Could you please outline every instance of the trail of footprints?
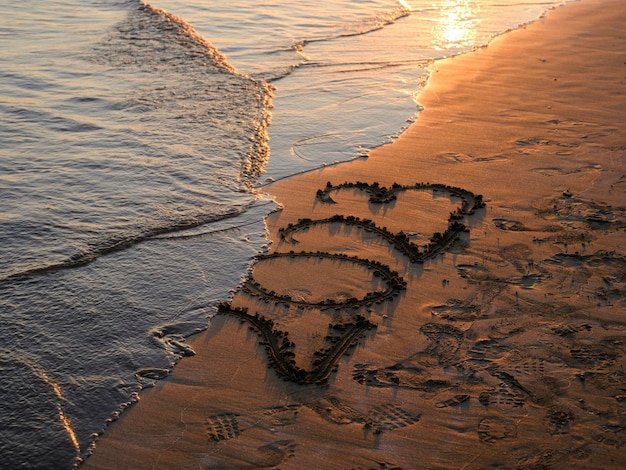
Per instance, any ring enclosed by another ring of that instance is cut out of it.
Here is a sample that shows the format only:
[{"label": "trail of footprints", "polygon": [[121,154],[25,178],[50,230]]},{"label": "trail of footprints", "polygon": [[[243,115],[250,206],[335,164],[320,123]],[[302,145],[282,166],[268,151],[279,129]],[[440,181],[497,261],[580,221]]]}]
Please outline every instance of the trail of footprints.
[{"label": "trail of footprints", "polygon": [[296,424],[299,413],[303,407],[310,409],[327,422],[338,425],[359,424],[375,433],[380,433],[391,430],[412,425],[419,421],[421,414],[412,413],[393,403],[384,404],[365,411],[360,411],[332,396],[327,396],[321,399],[283,406],[277,406],[246,417],[247,427],[240,424],[240,414],[226,413],[210,416],[206,420],[206,430],[209,441],[217,442],[238,438],[242,432],[255,427],[270,429],[276,427],[288,426]]}]

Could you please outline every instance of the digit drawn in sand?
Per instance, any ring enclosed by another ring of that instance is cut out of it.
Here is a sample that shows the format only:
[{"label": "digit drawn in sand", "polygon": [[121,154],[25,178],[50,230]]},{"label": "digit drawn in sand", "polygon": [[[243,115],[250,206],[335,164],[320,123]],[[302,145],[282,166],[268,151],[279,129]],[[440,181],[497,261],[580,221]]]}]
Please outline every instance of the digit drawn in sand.
[{"label": "digit drawn in sand", "polygon": [[409,239],[407,235],[402,232],[397,234],[392,233],[384,228],[378,227],[374,222],[369,219],[363,219],[353,216],[334,215],[328,218],[315,220],[307,219],[301,219],[295,224],[290,224],[285,228],[279,229],[279,234],[282,240],[292,244],[300,243],[292,236],[298,232],[303,232],[315,226],[328,225],[335,223],[339,223],[347,226],[358,227],[369,233],[373,233],[377,235],[403,254],[409,258],[411,262],[424,262],[424,253],[420,253],[420,247]]},{"label": "digit drawn in sand", "polygon": [[338,360],[349,351],[366,331],[376,327],[361,315],[356,315],[354,321],[335,325],[329,325],[330,330],[341,330],[341,334],[332,336],[332,345],[315,353],[317,358],[313,363],[313,368],[309,371],[296,366],[292,349],[296,346],[289,338],[288,332],[274,329],[274,321],[256,313],[253,315],[248,313],[247,309],[233,308],[227,303],[222,302],[219,307],[219,314],[230,314],[250,323],[252,329],[256,331],[262,338],[261,344],[265,346],[270,366],[274,368],[277,374],[283,378],[301,384],[319,384],[327,382],[332,372],[336,369]]},{"label": "digit drawn in sand", "polygon": [[386,285],[384,290],[367,293],[362,299],[350,298],[344,300],[326,299],[316,302],[309,301],[304,297],[293,297],[289,295],[277,293],[265,288],[255,280],[252,272],[244,284],[243,288],[249,295],[261,297],[261,300],[288,303],[303,307],[320,308],[358,308],[362,306],[370,306],[375,303],[391,299],[406,287],[406,283],[400,275],[385,265],[376,261],[363,259],[340,254],[302,252],[296,253],[292,251],[288,253],[274,253],[257,256],[257,263],[267,260],[283,258],[296,259],[301,258],[328,259],[361,266],[372,272],[373,276],[382,279]]}]

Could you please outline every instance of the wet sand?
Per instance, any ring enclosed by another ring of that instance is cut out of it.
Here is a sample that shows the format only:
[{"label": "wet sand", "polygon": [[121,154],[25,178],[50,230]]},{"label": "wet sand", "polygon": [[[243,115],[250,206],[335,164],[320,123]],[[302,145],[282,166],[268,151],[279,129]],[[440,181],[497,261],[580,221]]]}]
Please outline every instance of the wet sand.
[{"label": "wet sand", "polygon": [[369,157],[287,179],[263,188],[285,207],[267,218],[272,250],[257,260],[250,278],[212,321],[208,331],[189,339],[196,356],[184,358],[168,377],[141,393],[141,399],[110,426],[83,468],[387,468],[620,468],[626,464],[626,258],[624,254],[626,155],[626,4],[620,0],[584,0],[550,12],[545,19],[494,40],[488,48],[433,64],[431,81],[419,99],[424,108],[417,121],[394,143],[372,151]]}]

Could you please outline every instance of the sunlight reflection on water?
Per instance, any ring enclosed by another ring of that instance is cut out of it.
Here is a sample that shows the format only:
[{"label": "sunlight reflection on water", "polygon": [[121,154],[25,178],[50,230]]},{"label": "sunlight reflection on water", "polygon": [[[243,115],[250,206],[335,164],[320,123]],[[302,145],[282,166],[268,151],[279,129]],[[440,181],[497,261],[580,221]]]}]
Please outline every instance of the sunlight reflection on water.
[{"label": "sunlight reflection on water", "polygon": [[480,21],[479,17],[480,13],[480,4],[472,0],[452,0],[441,3],[438,8],[439,12],[436,25],[433,28],[433,46],[440,50],[455,47],[471,46],[476,44],[477,28]]}]

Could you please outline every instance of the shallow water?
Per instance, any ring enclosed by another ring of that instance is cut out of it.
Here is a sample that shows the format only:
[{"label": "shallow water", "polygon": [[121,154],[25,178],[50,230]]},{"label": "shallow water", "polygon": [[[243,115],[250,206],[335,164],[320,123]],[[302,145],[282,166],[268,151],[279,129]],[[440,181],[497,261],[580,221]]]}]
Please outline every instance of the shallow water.
[{"label": "shallow water", "polygon": [[272,157],[266,168],[266,178],[277,179],[309,169],[366,155],[368,150],[392,140],[416,119],[419,109],[417,96],[428,77],[428,67],[434,60],[469,51],[488,43],[495,36],[536,19],[547,9],[562,2],[529,1],[419,0],[321,1],[303,1],[295,3],[282,0],[264,2],[263,7],[257,7],[256,2],[242,1],[218,6],[202,0],[162,0],[158,5],[185,17],[227,57],[228,61],[244,73],[270,81],[277,88],[273,98],[272,123],[269,132]]},{"label": "shallow water", "polygon": [[163,0],[150,7],[135,0],[61,0],[31,4],[9,0],[0,7],[4,20],[0,30],[0,197],[0,369],[4,378],[0,383],[0,468],[69,468],[88,453],[93,439],[141,388],[152,384],[150,369],[168,369],[188,352],[183,338],[207,325],[206,319],[240,282],[253,258],[265,245],[263,218],[276,205],[252,188],[266,182],[333,162],[356,158],[397,135],[419,113],[416,96],[427,77],[426,66],[434,59],[470,50],[504,31],[536,18],[554,3],[454,1],[439,2],[347,1],[253,3]]}]

